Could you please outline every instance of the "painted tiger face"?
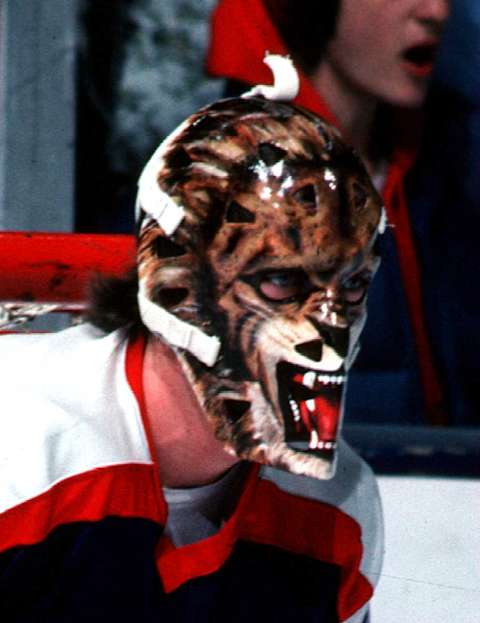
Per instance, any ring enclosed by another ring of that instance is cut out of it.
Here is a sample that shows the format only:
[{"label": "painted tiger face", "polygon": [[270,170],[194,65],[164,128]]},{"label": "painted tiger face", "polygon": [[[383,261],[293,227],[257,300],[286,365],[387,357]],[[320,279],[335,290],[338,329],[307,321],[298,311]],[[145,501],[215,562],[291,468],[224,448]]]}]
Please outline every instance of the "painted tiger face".
[{"label": "painted tiger face", "polygon": [[[379,261],[372,251],[381,216],[381,202],[359,160],[334,129],[316,117],[292,106],[258,100],[226,100],[197,113],[161,150],[153,178],[168,212],[170,200],[184,211],[183,219],[172,235],[166,235],[165,228],[147,207],[152,203],[140,186],[139,203],[144,211],[139,241],[140,302],[146,324],[176,346],[181,363],[215,432],[228,451],[243,458],[323,479],[333,475],[335,452],[341,420],[346,375],[355,355],[364,321],[367,289]],[[210,358],[213,336],[219,337],[219,351]],[[158,309],[163,311],[156,324],[152,319]]]}]

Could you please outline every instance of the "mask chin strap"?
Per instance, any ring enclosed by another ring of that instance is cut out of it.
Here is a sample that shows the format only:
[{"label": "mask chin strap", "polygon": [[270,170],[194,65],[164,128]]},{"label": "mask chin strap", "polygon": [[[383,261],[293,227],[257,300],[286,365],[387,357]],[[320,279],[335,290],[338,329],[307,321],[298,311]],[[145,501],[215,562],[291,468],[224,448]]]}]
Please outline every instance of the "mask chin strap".
[{"label": "mask chin strap", "polygon": [[219,338],[215,336],[209,336],[200,329],[178,318],[161,307],[157,305],[147,298],[140,287],[138,295],[138,301],[140,313],[143,321],[149,330],[153,333],[161,336],[171,345],[187,350],[203,363],[209,367],[213,366],[217,360],[221,345]]}]

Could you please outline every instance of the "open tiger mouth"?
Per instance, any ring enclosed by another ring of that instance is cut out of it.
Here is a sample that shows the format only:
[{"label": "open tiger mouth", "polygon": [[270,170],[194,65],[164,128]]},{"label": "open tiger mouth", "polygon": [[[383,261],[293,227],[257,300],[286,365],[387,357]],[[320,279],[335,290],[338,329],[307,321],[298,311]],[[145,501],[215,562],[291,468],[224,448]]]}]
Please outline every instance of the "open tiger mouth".
[{"label": "open tiger mouth", "polygon": [[279,391],[279,398],[284,420],[286,441],[288,445],[294,444],[296,450],[298,442],[306,443],[309,451],[319,452],[325,455],[333,454],[337,444],[337,436],[341,410],[341,403],[345,380],[345,375],[343,369],[335,374],[304,369],[282,361],[277,368],[277,376]]}]

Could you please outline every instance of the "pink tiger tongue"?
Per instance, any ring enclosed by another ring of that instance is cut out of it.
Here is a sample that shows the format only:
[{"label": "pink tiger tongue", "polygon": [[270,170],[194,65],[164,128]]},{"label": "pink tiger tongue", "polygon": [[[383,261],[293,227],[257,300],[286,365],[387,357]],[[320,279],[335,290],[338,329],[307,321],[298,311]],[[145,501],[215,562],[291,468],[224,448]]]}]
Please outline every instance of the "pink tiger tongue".
[{"label": "pink tiger tongue", "polygon": [[308,432],[316,430],[319,441],[336,441],[339,417],[340,404],[337,400],[333,401],[324,396],[317,396],[314,400],[315,406],[313,412],[306,404],[312,401],[303,401],[299,403],[300,414],[302,421]]},{"label": "pink tiger tongue", "polygon": [[[335,386],[326,386],[323,393],[317,394],[315,398],[299,401],[298,403],[300,414],[300,419],[308,433],[310,433],[310,449],[318,448],[327,442],[335,442],[337,438],[338,427],[340,416],[340,410],[342,390],[342,385]],[[293,379],[297,382],[302,383],[303,375],[295,375]],[[322,388],[317,383],[315,391],[322,392]]]}]

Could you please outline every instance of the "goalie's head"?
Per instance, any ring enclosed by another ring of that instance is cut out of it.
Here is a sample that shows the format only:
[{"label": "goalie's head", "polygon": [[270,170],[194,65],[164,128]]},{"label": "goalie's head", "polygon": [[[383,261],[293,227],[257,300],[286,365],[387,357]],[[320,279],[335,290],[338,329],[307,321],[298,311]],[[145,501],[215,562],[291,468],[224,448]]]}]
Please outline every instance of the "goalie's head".
[{"label": "goalie's head", "polygon": [[237,456],[321,478],[332,475],[346,373],[356,353],[358,337],[364,322],[366,292],[378,262],[371,249],[382,219],[382,204],[360,160],[332,127],[318,117],[292,105],[255,98],[218,101],[188,118],[158,149],[142,174],[138,198],[139,222],[138,263],[140,285],[139,302],[144,324],[175,348],[206,415],[226,449]]}]

